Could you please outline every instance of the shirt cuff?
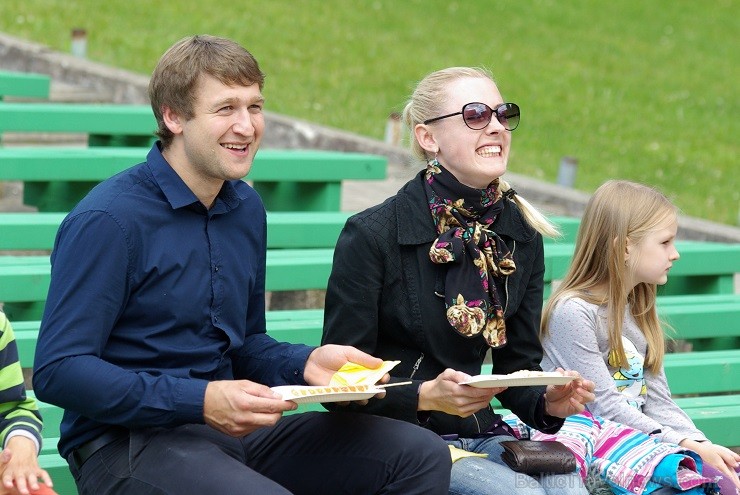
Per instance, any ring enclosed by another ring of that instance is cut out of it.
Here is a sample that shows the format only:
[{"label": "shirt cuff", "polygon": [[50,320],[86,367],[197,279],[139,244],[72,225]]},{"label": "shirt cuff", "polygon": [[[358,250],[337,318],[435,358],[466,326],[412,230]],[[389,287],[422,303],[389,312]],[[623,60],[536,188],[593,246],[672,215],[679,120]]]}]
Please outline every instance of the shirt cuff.
[{"label": "shirt cuff", "polygon": [[37,456],[40,450],[40,445],[38,440],[35,435],[28,431],[23,429],[15,429],[9,432],[5,438],[5,442],[2,449],[5,449],[9,440],[13,437],[18,436],[22,436],[28,438],[32,440],[35,445]]},{"label": "shirt cuff", "polygon": [[536,429],[544,433],[552,434],[557,432],[561,428],[564,423],[564,418],[561,418],[547,414],[545,406],[545,392],[538,399],[535,409],[535,418],[537,422],[537,427]]}]

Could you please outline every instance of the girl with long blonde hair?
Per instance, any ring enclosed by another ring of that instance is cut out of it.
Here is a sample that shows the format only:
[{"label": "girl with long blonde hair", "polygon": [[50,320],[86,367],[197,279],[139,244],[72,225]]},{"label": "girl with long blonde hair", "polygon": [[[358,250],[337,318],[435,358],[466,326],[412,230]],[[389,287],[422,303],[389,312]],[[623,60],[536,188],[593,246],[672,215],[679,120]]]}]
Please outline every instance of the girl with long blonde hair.
[{"label": "girl with long blonde hair", "polygon": [[740,488],[736,472],[740,456],[727,448],[711,443],[672,399],[663,368],[665,348],[663,329],[656,310],[657,286],[667,283],[670,267],[680,258],[674,243],[678,227],[677,209],[666,196],[651,187],[623,180],[610,180],[596,190],[585,209],[576,242],[574,256],[568,273],[549,299],[543,313],[540,332],[544,352],[543,369],[563,368],[576,370],[596,383],[596,400],[588,408],[593,415],[627,425],[668,443],[677,444],[698,453],[705,464],[714,467]]}]

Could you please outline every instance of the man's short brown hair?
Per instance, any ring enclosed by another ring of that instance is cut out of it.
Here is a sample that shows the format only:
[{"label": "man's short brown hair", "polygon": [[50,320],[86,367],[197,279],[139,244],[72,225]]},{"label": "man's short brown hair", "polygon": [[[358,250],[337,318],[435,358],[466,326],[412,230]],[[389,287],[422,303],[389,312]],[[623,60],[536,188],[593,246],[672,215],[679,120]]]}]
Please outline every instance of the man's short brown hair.
[{"label": "man's short brown hair", "polygon": [[196,88],[200,75],[207,74],[227,85],[249,86],[256,83],[262,91],[264,83],[264,77],[255,58],[245,49],[234,41],[209,35],[196,35],[182,39],[169,48],[162,56],[154,70],[149,83],[149,96],[154,114],[158,124],[157,134],[166,149],[172,141],[173,135],[163,121],[163,108],[167,107],[179,115],[187,119],[192,118],[195,101]]}]

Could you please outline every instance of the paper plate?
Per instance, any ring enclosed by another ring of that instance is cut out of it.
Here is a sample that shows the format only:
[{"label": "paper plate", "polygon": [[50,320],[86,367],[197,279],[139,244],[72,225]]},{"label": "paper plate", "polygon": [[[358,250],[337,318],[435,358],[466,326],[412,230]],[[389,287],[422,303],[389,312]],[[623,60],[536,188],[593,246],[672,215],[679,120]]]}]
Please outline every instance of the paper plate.
[{"label": "paper plate", "polygon": [[280,386],[272,387],[272,390],[276,392],[282,396],[283,400],[289,400],[300,404],[307,403],[355,401],[368,399],[383,391],[384,389],[369,385],[357,385],[355,386]]},{"label": "paper plate", "polygon": [[460,383],[480,388],[503,387],[529,386],[546,385],[565,385],[576,378],[569,376],[564,376],[556,372],[530,372],[524,374],[517,372],[507,375],[495,375],[491,374],[474,376],[470,380]]}]

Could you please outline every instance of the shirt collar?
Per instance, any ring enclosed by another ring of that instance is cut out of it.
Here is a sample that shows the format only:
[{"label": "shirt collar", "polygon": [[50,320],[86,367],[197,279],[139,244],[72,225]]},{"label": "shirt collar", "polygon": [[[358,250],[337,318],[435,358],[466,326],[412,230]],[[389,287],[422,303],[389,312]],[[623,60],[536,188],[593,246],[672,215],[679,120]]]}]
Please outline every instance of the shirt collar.
[{"label": "shirt collar", "polygon": [[[173,209],[185,207],[199,202],[197,197],[170,165],[161,153],[161,142],[157,141],[152,147],[147,156],[147,164],[155,181],[159,186]],[[225,212],[236,208],[240,202],[248,197],[249,192],[248,188],[236,188],[237,183],[242,181],[226,181],[221,189],[211,210],[215,214]]]}]

